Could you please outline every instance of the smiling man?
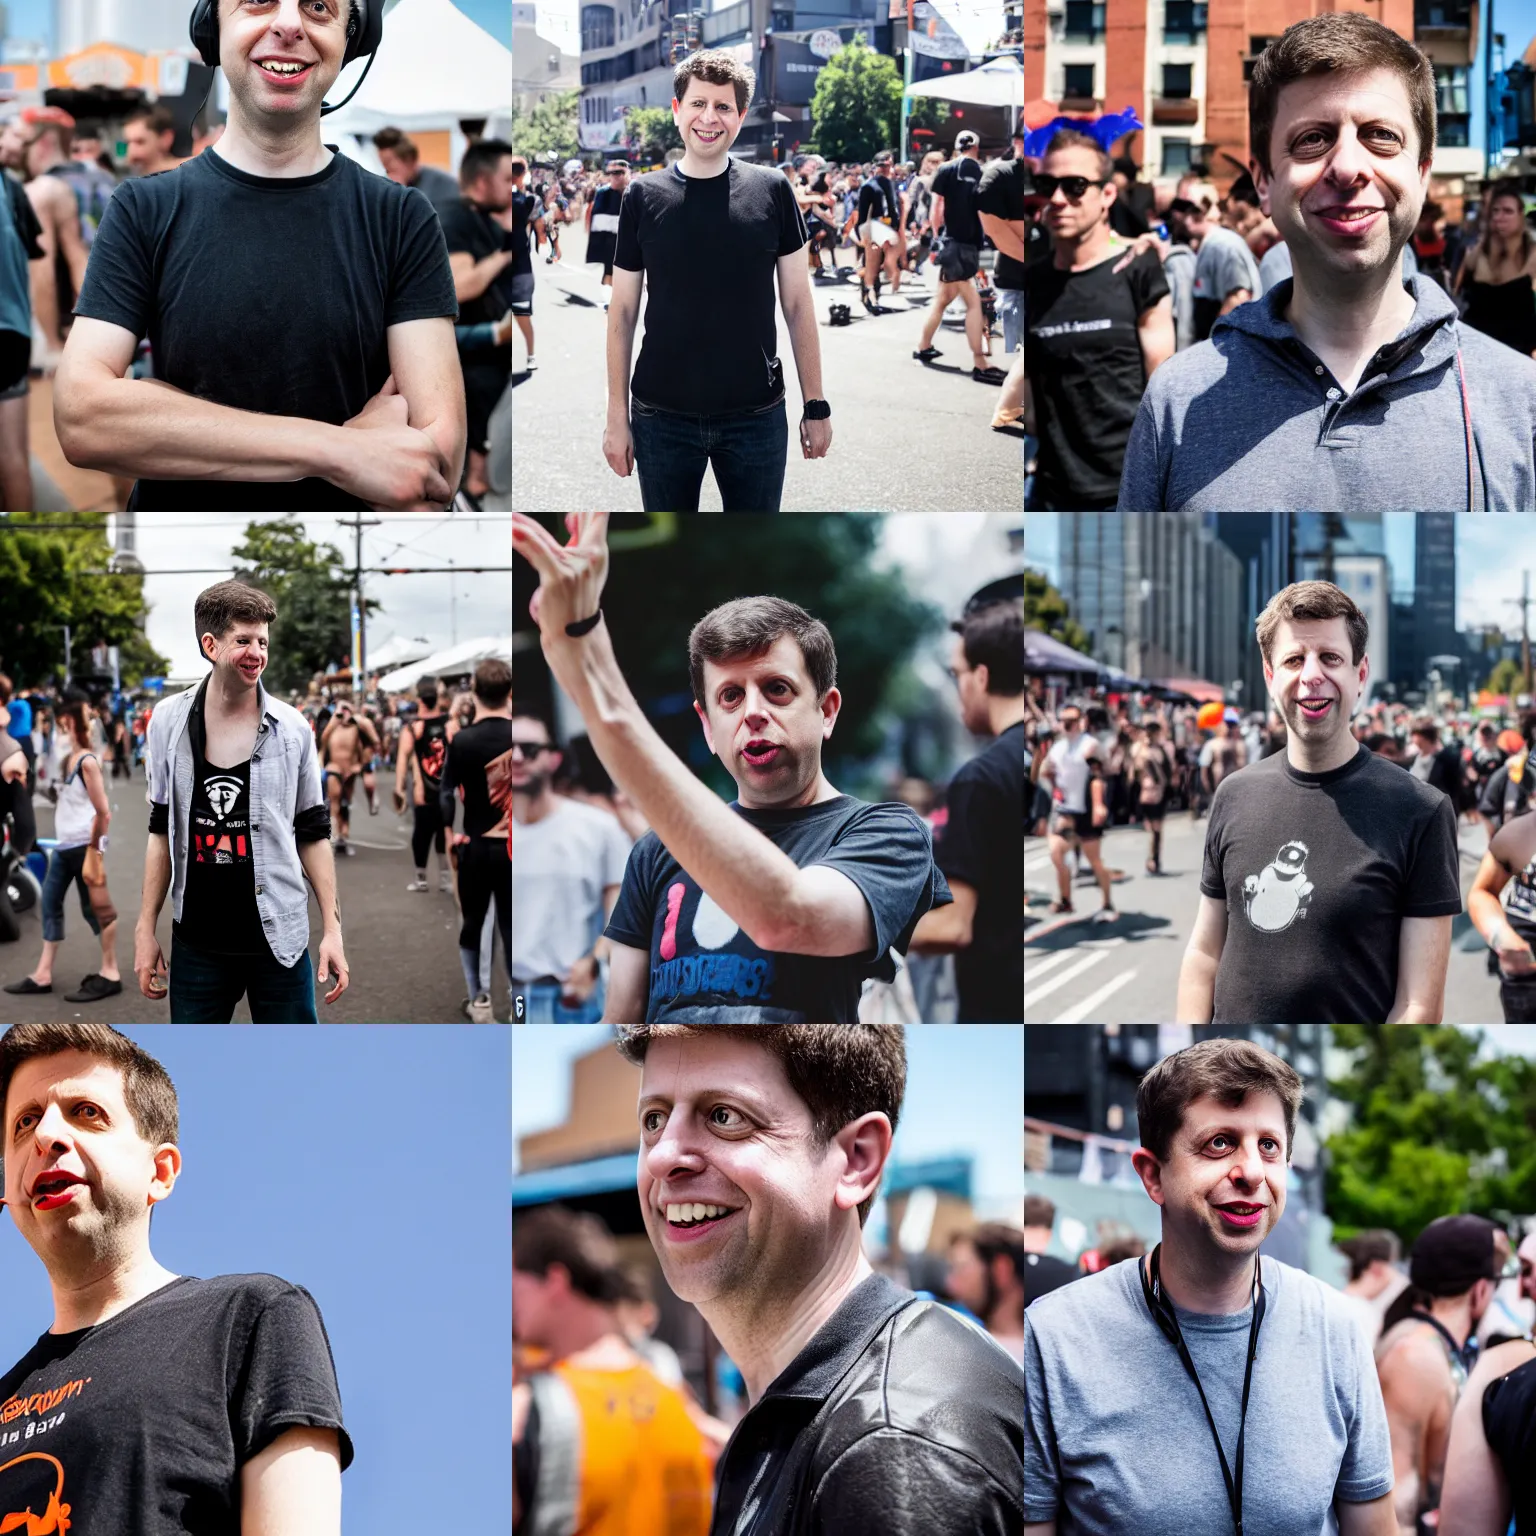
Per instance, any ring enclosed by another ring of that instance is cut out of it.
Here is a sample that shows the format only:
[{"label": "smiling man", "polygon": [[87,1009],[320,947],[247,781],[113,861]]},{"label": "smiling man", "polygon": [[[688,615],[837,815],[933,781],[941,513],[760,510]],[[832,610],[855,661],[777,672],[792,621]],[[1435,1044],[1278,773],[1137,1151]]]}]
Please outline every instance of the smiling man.
[{"label": "smiling man", "polygon": [[659,1024],[620,1031],[618,1049],[643,1069],[639,1101],[638,1195],[643,1220],[671,1291],[697,1308],[745,1380],[750,1406],[717,1463],[713,1536],[1014,1536],[1023,1518],[1022,1377],[1017,1363],[981,1329],[935,1301],[921,1300],[871,1268],[861,1233],[888,1161],[906,1085],[906,1046],[901,1026],[697,1027]]},{"label": "smiling man", "polygon": [[[367,171],[321,139],[322,99],[348,60],[379,32],[378,0],[200,0],[192,29],[207,62],[223,67],[230,95],[228,124],[216,145],[171,171],[123,183],[102,219],[54,390],[56,432],[70,462],[137,480],[130,509],[306,509],[444,507],[458,488],[466,441],[465,396],[454,331],[455,283],[438,217],[424,194]],[[154,380],[129,376],[136,349],[146,335],[153,346]]]},{"label": "smiling man", "polygon": [[1341,1536],[1397,1536],[1391,1503],[1393,1468],[1386,1416],[1371,1356],[1338,1292],[1305,1272],[1259,1253],[1284,1211],[1303,1082],[1286,1062],[1248,1041],[1217,1037],[1167,1056],[1146,1074],[1136,1092],[1140,1146],[1131,1159],[1149,1197],[1160,1209],[1161,1241],[1145,1258],[1127,1259],[1035,1300],[1025,1311],[1027,1536],[1123,1536],[1233,1536],[1281,1536],[1336,1531]]},{"label": "smiling man", "polygon": [[1346,511],[1362,504],[1387,510],[1529,510],[1536,498],[1536,362],[1463,325],[1444,289],[1423,274],[1403,282],[1400,262],[1426,198],[1435,144],[1435,79],[1431,63],[1410,41],[1360,13],[1327,12],[1293,24],[1256,60],[1249,96],[1251,166],[1265,212],[1273,219],[1292,258],[1294,277],[1217,321],[1209,339],[1178,354],[1151,379],[1131,433],[1118,503],[1121,511]]},{"label": "smiling man", "polygon": [[622,676],[599,604],[608,573],[607,513],[568,514],[572,542],[563,547],[533,518],[513,513],[513,547],[540,571],[541,582],[531,605],[550,670],[580,712],[599,760],[651,826],[629,855],[620,896],[604,933],[612,944],[605,1022],[847,1023],[856,1019],[864,978],[895,979],[894,951],[905,953],[922,914],[953,899],[934,862],[927,824],[905,804],[869,804],[835,790],[822,771],[821,756],[841,709],[833,641],[825,625],[791,602],[768,596],[740,599],[717,607],[693,627],[687,648],[693,701],[708,746],[737,784],[739,798],[727,806],[681,762],[651,726]]},{"label": "smiling man", "polygon": [[0,1529],[45,1536],[69,1530],[118,1536],[340,1536],[341,1474],[353,1459],[327,1334],[310,1293],[271,1274],[181,1277],[157,1263],[149,1247],[152,1210],[172,1196],[182,1170],[176,1089],[162,1065],[127,1037],[99,1023],[15,1025],[0,1040],[0,1102],[4,1115],[4,1201],[12,1222],[46,1268],[53,1298],[53,1323],[19,1362],[0,1376]]},{"label": "smiling man", "polygon": [[1369,674],[1366,620],[1349,596],[1329,582],[1311,581],[1292,584],[1273,597],[1255,625],[1270,697],[1286,724],[1286,748],[1222,781],[1213,800],[1206,834],[1200,905],[1178,979],[1177,1019],[1186,1023],[1441,1022],[1453,917],[1461,911],[1456,814],[1448,797],[1372,753],[1350,730],[1350,721]]}]

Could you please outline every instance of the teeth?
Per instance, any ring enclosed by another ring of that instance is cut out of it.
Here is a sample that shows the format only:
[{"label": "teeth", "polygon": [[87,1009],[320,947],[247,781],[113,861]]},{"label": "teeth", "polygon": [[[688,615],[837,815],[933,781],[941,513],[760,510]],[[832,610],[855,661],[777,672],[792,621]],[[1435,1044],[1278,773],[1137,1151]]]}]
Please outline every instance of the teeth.
[{"label": "teeth", "polygon": [[296,74],[309,67],[308,65],[284,63],[264,62],[260,66],[269,72],[288,75]]},{"label": "teeth", "polygon": [[728,1215],[728,1208],[716,1205],[693,1202],[668,1204],[665,1208],[667,1221],[674,1223],[681,1223]]}]

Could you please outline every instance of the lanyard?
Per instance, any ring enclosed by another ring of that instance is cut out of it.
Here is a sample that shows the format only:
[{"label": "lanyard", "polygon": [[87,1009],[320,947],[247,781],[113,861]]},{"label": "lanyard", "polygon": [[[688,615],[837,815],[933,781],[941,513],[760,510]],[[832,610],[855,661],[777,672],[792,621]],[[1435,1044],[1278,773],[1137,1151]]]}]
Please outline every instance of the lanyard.
[{"label": "lanyard", "polygon": [[1148,1307],[1162,1332],[1175,1345],[1181,1361],[1197,1388],[1217,1450],[1234,1522],[1235,1536],[1244,1536],[1242,1512],[1242,1492],[1246,1415],[1259,1330],[1265,1310],[1265,1299],[1260,1277],[1259,1261],[1256,1256],[1253,1295],[1253,1309],[1241,1406],[1240,1426],[1235,1458],[1236,1476],[1234,1482],[1198,1373],[1184,1341],[1175,1311],[1162,1291],[1159,1282],[1159,1244],[1153,1249],[1150,1260],[1150,1283],[1146,1269],[1138,1261],[1138,1269]]}]

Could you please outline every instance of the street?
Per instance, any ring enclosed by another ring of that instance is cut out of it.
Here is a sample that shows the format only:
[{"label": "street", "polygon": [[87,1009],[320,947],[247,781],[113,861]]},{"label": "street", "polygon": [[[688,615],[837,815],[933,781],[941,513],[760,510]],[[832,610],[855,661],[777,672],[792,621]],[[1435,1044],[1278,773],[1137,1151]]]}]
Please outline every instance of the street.
[{"label": "street", "polygon": [[[322,1023],[458,1023],[465,986],[457,950],[459,918],[454,896],[437,891],[437,855],[429,853],[429,893],[412,895],[404,887],[413,878],[408,817],[397,817],[389,800],[392,773],[379,773],[380,813],[371,818],[359,779],[353,810],[354,856],[338,860],[338,888],[350,985],[335,1004],[327,1006],[318,990],[317,1012]],[[107,778],[112,817],[107,858],[108,888],[118,911],[117,958],[124,982],[123,994],[90,1004],[69,1004],[63,998],[101,965],[100,946],[82,916],[77,888],[65,898],[65,937],[55,961],[52,994],[37,996],[0,995],[0,1022],[9,1023],[91,1019],[114,1024],[167,1022],[168,1002],[146,999],[133,976],[133,930],[140,904],[149,815],[142,769],[132,780]],[[0,946],[0,986],[15,981],[35,968],[43,945],[40,905],[20,914],[21,938]],[[509,982],[498,941],[491,992],[497,1019],[510,1018]],[[35,799],[38,837],[53,836],[53,807],[39,794]],[[156,932],[168,961],[171,953],[171,901],[168,895]],[[322,923],[311,897],[311,961],[315,968]],[[243,1000],[234,1014],[235,1022],[250,1022]]]},{"label": "street", "polygon": [[[1073,884],[1074,915],[1048,916],[1047,907],[1057,897],[1056,878],[1044,838],[1025,837],[1025,915],[1036,918],[1025,934],[1025,1019],[1031,1023],[1137,1023],[1173,1021],[1179,969],[1197,910],[1206,821],[1193,822],[1186,811],[1165,820],[1160,877],[1145,873],[1149,835],[1137,826],[1116,827],[1103,840],[1103,863],[1124,873],[1111,889],[1120,917],[1112,926],[1091,923],[1102,902],[1084,861],[1083,876]],[[1502,1023],[1497,979],[1486,972],[1486,948],[1464,911],[1455,917],[1443,1022],[1458,1024]],[[1487,843],[1484,828],[1463,818],[1458,827],[1463,904]]]},{"label": "street", "polygon": [[[797,429],[800,395],[783,313],[776,311],[779,347],[787,382],[790,440],[782,510],[1016,511],[1022,507],[1022,435],[990,429],[1000,386],[975,382],[963,328],[945,322],[934,341],[944,357],[927,367],[913,359],[937,275],[930,264],[919,281],[904,273],[900,294],[881,298],[894,313],[872,318],[861,309],[857,280],[811,284],[821,340],[824,396],[831,405],[834,439],[827,457],[809,462],[799,452]],[[605,322],[600,267],[580,265],[586,237],[571,230],[563,261],[549,266],[536,257],[533,319],[539,368],[531,375],[522,372],[522,341],[514,343],[513,505],[557,512],[595,506],[623,512],[642,510],[638,475],[620,478],[608,466],[600,450],[606,415]],[[700,509],[720,511],[720,498],[712,475],[706,472]],[[852,322],[844,328],[828,324],[831,304],[849,304]],[[700,366],[708,366],[708,324],[729,323],[723,315],[701,325]],[[1007,367],[999,325],[992,341],[994,366]],[[645,326],[643,303],[632,354],[637,359]]]}]

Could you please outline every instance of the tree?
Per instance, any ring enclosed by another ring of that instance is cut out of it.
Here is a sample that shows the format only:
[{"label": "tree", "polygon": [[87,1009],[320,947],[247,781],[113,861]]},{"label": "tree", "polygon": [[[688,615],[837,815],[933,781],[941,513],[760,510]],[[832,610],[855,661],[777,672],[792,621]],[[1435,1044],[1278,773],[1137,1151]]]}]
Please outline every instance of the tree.
[{"label": "tree", "polygon": [[813,135],[823,155],[840,162],[867,161],[881,149],[894,146],[899,130],[902,79],[894,60],[871,49],[861,32],[834,52],[818,73],[812,105]]},{"label": "tree", "polygon": [[684,146],[669,107],[633,107],[626,108],[624,116],[626,133],[637,154],[649,161],[660,162],[669,150],[682,150]]},{"label": "tree", "polygon": [[536,103],[531,112],[523,113],[513,108],[510,140],[516,152],[533,161],[540,159],[562,162],[580,153],[578,137],[580,90],[574,89],[566,92],[551,93]]},{"label": "tree", "polygon": [[19,684],[35,685],[64,677],[64,625],[70,626],[74,668],[81,670],[84,653],[96,644],[119,645],[122,680],[131,684],[147,674],[164,673],[170,664],[149,646],[141,628],[146,610],[142,576],[90,574],[107,571],[113,552],[105,537],[105,519],[101,514],[69,512],[43,514],[20,512],[0,515],[0,666]]},{"label": "tree", "polygon": [[[936,98],[914,97],[908,115],[907,125],[909,136],[917,129],[926,129],[937,132],[948,119],[951,113],[950,104]],[[932,144],[924,143],[913,147],[913,158],[918,160],[917,150],[931,148]]]},{"label": "tree", "polygon": [[[292,517],[277,521],[248,523],[242,542],[231,552],[237,564],[236,577],[266,591],[278,608],[278,618],[270,629],[270,655],[265,680],[269,689],[280,691],[304,688],[316,672],[327,670],[338,658],[350,656],[352,584],[351,570],[334,544],[309,541],[301,522]],[[365,599],[369,614],[382,606],[374,598]]]},{"label": "tree", "polygon": [[1069,616],[1069,607],[1066,601],[1041,573],[1027,569],[1024,573],[1024,595],[1025,627],[1042,632],[1078,651],[1087,654],[1091,644],[1090,636]]},{"label": "tree", "polygon": [[1490,692],[1496,695],[1513,695],[1530,691],[1530,680],[1523,676],[1519,662],[1511,658],[1504,658],[1494,665],[1486,686]]}]

